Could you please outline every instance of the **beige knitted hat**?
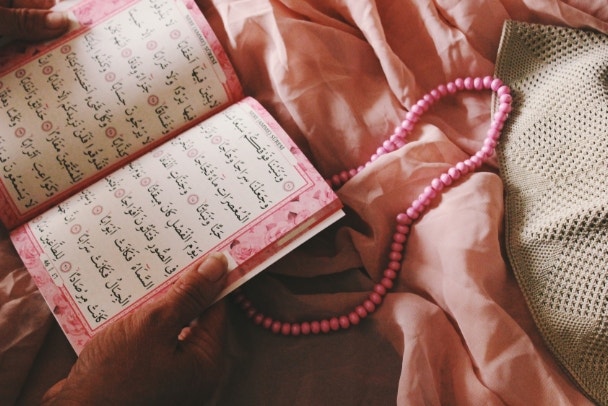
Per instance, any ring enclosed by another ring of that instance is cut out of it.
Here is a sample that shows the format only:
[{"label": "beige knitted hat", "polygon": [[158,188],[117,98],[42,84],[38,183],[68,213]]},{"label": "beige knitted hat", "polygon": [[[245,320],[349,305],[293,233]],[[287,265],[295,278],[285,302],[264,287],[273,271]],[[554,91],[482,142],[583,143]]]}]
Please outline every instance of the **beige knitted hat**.
[{"label": "beige knitted hat", "polygon": [[509,260],[535,320],[550,349],[583,391],[600,404],[608,405],[608,36],[592,31],[509,21],[505,23],[495,73],[512,89],[513,107],[497,151],[505,190],[506,218],[506,246]]}]

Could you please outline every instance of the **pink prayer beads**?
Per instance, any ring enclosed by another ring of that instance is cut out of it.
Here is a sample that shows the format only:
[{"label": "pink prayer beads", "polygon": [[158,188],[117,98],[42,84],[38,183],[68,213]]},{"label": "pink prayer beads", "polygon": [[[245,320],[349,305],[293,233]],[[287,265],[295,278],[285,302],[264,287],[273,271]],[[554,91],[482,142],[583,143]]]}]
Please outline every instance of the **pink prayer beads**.
[{"label": "pink prayer beads", "polygon": [[330,177],[327,181],[335,190],[339,188],[381,156],[394,151],[405,145],[405,140],[423,114],[431,108],[433,104],[446,96],[452,95],[459,91],[488,90],[495,92],[499,103],[481,148],[468,159],[457,163],[446,171],[435,178],[431,182],[404,212],[397,214],[395,221],[395,229],[382,279],[376,284],[363,302],[357,305],[349,313],[320,320],[297,322],[291,322],[275,320],[256,309],[240,288],[234,294],[236,302],[253,322],[274,333],[289,336],[294,336],[326,333],[347,329],[352,325],[356,325],[375,311],[382,303],[386,295],[393,287],[403,262],[405,247],[412,223],[424,213],[431,203],[445,188],[453,185],[457,180],[480,167],[487,159],[493,155],[505,122],[511,110],[512,99],[509,88],[500,79],[490,76],[459,78],[444,85],[440,85],[426,94],[412,106],[400,125],[395,128],[393,134],[385,140],[365,164],[339,173]]}]

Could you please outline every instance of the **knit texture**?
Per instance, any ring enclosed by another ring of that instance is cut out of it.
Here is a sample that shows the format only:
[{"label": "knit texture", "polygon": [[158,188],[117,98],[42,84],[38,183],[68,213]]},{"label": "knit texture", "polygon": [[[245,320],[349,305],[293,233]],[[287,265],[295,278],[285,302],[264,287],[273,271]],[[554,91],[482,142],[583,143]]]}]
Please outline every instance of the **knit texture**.
[{"label": "knit texture", "polygon": [[497,151],[501,175],[505,186],[506,245],[508,257],[535,320],[550,349],[580,387],[599,404],[608,404],[608,36],[600,33],[576,29],[507,21],[504,26],[496,67],[496,75],[512,88],[513,109],[507,122]]}]

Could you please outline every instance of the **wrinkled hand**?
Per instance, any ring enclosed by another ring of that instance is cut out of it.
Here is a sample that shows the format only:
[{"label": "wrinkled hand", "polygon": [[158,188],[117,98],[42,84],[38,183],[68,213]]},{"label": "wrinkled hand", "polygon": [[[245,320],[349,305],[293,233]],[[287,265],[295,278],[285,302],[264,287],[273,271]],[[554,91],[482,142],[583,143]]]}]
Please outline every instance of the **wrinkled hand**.
[{"label": "wrinkled hand", "polygon": [[94,336],[84,348],[67,378],[54,385],[44,396],[43,405],[87,405],[108,404],[135,405],[200,404],[209,399],[219,374],[221,362],[219,358],[225,313],[221,302],[205,310],[214,300],[224,286],[227,263],[224,255],[212,254],[203,262],[196,263],[162,296],[112,324]]},{"label": "wrinkled hand", "polygon": [[56,37],[65,32],[69,26],[69,21],[66,14],[62,12],[53,12],[48,9],[55,5],[55,0],[0,0],[0,36],[7,36],[12,38],[33,41],[48,39]]}]

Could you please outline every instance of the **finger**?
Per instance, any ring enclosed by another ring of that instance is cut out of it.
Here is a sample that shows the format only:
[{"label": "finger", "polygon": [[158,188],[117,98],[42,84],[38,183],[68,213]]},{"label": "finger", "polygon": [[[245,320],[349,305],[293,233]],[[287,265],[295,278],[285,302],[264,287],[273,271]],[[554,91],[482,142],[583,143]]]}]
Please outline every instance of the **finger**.
[{"label": "finger", "polygon": [[41,10],[25,8],[0,8],[0,36],[8,36],[14,38],[33,41],[53,38],[60,35],[68,29],[69,25],[69,20],[66,14],[62,12],[54,12],[47,10]]},{"label": "finger", "polygon": [[19,8],[47,9],[49,9],[54,6],[55,6],[56,2],[55,0],[0,0],[0,7]]},{"label": "finger", "polygon": [[155,318],[157,323],[162,323],[165,331],[174,332],[176,337],[183,327],[186,326],[210,305],[211,305],[224,286],[227,272],[227,259],[221,254],[214,253],[208,256],[201,262],[196,263],[184,273],[165,295],[153,305],[157,308],[151,312],[156,312]]},{"label": "finger", "polygon": [[66,382],[66,379],[62,379],[49,388],[41,400],[41,406],[47,405],[48,404],[52,404],[56,397],[58,393],[60,393],[64,386]]}]

